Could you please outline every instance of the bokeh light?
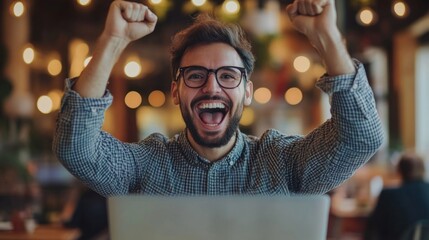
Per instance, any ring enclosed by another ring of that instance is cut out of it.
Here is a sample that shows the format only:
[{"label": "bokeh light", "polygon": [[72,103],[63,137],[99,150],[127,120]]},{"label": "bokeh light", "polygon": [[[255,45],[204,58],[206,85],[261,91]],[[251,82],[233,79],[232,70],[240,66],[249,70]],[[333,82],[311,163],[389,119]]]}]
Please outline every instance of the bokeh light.
[{"label": "bokeh light", "polygon": [[131,91],[127,93],[124,100],[127,107],[134,109],[140,106],[142,102],[142,98],[140,94],[138,92],[134,91]]},{"label": "bokeh light", "polygon": [[271,98],[271,92],[268,88],[263,87],[256,89],[254,92],[254,97],[255,101],[261,104],[265,104],[269,102]]},{"label": "bokeh light", "polygon": [[61,62],[57,59],[51,59],[53,60],[49,61],[47,68],[49,74],[53,76],[56,76],[60,74],[62,70],[62,66]]},{"label": "bokeh light", "polygon": [[376,21],[376,13],[370,8],[364,8],[360,10],[357,15],[357,21],[362,25],[366,26],[374,24]]},{"label": "bokeh light", "polygon": [[16,17],[20,17],[24,14],[25,10],[25,6],[24,6],[23,2],[19,1],[16,1],[11,4],[11,14]]},{"label": "bokeh light", "polygon": [[404,17],[408,16],[409,11],[409,7],[408,6],[405,2],[401,1],[397,1],[393,3],[393,7],[392,8],[394,15],[400,18],[404,18]]},{"label": "bokeh light", "polygon": [[246,107],[243,109],[242,118],[240,120],[240,125],[245,126],[249,126],[253,124],[255,116],[255,113],[253,109],[248,107]]},{"label": "bokeh light", "polygon": [[49,96],[43,95],[39,97],[37,101],[37,108],[41,113],[46,114],[50,113],[52,110],[53,104],[52,100]]},{"label": "bokeh light", "polygon": [[292,105],[296,105],[300,103],[301,102],[303,98],[303,94],[301,90],[300,89],[296,87],[292,87],[287,90],[285,94],[285,100],[288,104]]},{"label": "bokeh light", "polygon": [[206,0],[193,0],[191,1],[193,5],[198,7],[203,6],[206,2]]},{"label": "bokeh light", "polygon": [[311,65],[310,61],[307,57],[303,56],[299,56],[294,59],[293,64],[295,70],[302,73],[306,72],[310,69]]},{"label": "bokeh light", "polygon": [[231,14],[235,14],[239,12],[240,10],[240,3],[238,1],[234,0],[226,0],[223,4],[223,9],[224,9],[226,13]]},{"label": "bokeh light", "polygon": [[125,65],[124,70],[125,75],[131,78],[135,78],[140,75],[142,69],[141,68],[141,64],[136,61],[132,60],[134,61],[130,61]]},{"label": "bokeh light", "polygon": [[162,91],[158,90],[154,90],[156,91],[153,91],[149,94],[148,99],[149,104],[154,107],[160,107],[165,104],[166,99],[165,95]]},{"label": "bokeh light", "polygon": [[28,47],[24,49],[23,54],[23,59],[26,64],[31,64],[34,60],[35,56],[35,52],[33,48],[32,47]]}]

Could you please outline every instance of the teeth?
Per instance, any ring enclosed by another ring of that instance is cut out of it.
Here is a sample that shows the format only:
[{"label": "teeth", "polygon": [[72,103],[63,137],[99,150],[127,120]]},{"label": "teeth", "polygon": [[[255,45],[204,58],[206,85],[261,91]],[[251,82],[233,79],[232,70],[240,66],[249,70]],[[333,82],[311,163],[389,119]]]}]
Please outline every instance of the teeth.
[{"label": "teeth", "polygon": [[200,109],[208,109],[223,108],[221,109],[225,108],[225,105],[223,103],[204,103],[200,105]]}]

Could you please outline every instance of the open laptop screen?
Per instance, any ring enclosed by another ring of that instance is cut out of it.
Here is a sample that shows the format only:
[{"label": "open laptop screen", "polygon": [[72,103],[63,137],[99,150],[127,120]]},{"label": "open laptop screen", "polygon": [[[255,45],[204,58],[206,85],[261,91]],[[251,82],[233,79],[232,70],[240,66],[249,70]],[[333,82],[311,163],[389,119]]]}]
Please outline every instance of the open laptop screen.
[{"label": "open laptop screen", "polygon": [[128,195],[124,196],[116,196],[108,198],[109,222],[111,240],[141,239],[152,240],[220,240],[275,240],[279,239],[304,240],[322,240],[326,239],[329,208],[330,201],[328,196],[238,196],[202,196],[180,197],[167,197],[136,195]]}]

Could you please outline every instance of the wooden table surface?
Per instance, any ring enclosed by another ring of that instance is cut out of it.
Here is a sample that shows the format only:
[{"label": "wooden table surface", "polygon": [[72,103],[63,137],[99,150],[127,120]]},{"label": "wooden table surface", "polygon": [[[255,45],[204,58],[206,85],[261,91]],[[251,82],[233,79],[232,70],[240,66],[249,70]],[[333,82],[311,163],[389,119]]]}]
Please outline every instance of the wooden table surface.
[{"label": "wooden table surface", "polygon": [[0,230],[0,240],[29,240],[27,239],[36,240],[34,239],[41,240],[74,240],[78,238],[81,232],[77,229],[64,228],[64,227],[56,225],[38,225],[32,233],[14,231],[10,230]]}]

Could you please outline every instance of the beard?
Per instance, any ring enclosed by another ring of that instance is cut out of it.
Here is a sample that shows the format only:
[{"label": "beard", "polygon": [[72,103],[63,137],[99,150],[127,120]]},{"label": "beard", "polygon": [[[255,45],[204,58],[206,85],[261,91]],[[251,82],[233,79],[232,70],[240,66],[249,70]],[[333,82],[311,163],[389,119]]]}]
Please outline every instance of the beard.
[{"label": "beard", "polygon": [[[210,140],[206,139],[198,133],[197,129],[192,120],[193,119],[190,114],[186,107],[181,104],[180,105],[182,116],[187,128],[192,136],[192,137],[196,143],[204,147],[216,148],[224,146],[228,143],[236,132],[240,121],[243,109],[243,102],[241,102],[238,107],[236,111],[232,116],[223,135],[217,138]],[[207,96],[205,99],[209,99]]]}]

